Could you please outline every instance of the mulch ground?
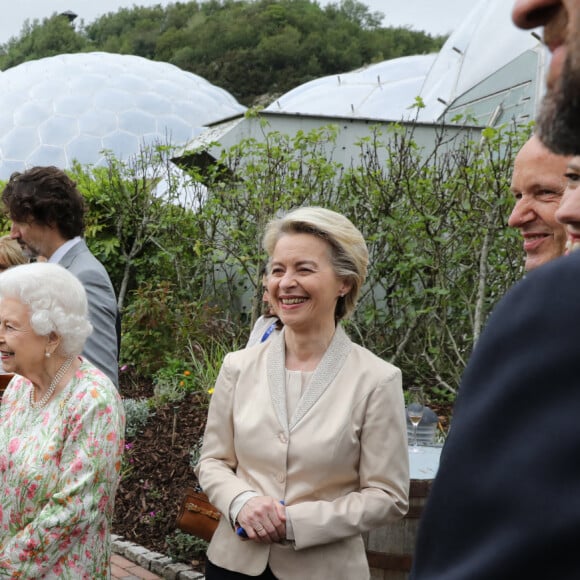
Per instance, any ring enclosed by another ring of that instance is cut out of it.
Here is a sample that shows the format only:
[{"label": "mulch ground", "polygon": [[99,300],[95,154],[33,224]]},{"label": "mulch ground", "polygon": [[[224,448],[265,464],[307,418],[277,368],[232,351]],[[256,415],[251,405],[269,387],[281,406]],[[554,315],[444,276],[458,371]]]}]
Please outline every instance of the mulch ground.
[{"label": "mulch ground", "polygon": [[[186,486],[197,483],[190,464],[190,451],[203,435],[207,410],[198,404],[195,396],[187,396],[182,402],[155,408],[141,434],[126,441],[124,473],[117,492],[113,525],[113,532],[152,551],[169,554],[173,551],[165,539],[169,536],[173,536],[175,531],[175,520],[180,502]],[[126,375],[119,388],[124,398],[150,398],[153,394],[153,386],[144,380]],[[203,555],[195,551],[190,551],[179,559],[203,571]]]}]

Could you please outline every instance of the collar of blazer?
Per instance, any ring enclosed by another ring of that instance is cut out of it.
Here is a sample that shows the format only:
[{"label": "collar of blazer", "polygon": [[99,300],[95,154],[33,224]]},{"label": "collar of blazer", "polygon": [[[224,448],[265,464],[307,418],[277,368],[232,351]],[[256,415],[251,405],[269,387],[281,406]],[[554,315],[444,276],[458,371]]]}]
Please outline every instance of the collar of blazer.
[{"label": "collar of blazer", "polygon": [[284,328],[278,336],[271,338],[271,342],[267,357],[267,366],[268,380],[271,396],[278,420],[283,429],[287,431],[291,431],[321,396],[334,379],[344,364],[352,347],[352,342],[348,337],[340,324],[338,324],[331,343],[317,367],[307,388],[300,400],[292,418],[288,421],[286,402],[285,379],[285,349]]},{"label": "collar of blazer", "polygon": [[90,253],[86,244],[82,238],[76,243],[68,248],[58,261],[62,266],[66,268],[70,267],[75,258],[86,251]]}]

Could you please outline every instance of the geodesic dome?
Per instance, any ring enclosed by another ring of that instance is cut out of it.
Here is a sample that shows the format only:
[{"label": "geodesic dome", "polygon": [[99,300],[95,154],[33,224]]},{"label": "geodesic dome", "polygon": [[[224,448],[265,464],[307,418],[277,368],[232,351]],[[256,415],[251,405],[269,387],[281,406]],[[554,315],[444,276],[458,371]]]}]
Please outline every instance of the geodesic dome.
[{"label": "geodesic dome", "polygon": [[[439,53],[396,58],[353,71],[321,78],[303,84],[287,92],[268,107],[266,111],[283,114],[388,121],[410,121],[414,119],[426,123],[435,123],[444,118],[452,119],[458,114],[469,114],[472,122],[479,125],[494,125],[515,119],[519,122],[527,122],[533,118],[544,89],[545,68],[550,55],[539,39],[537,31],[518,30],[513,24],[510,15],[512,3],[501,0],[479,0],[459,27],[451,34]],[[418,110],[414,106],[416,97],[420,97],[424,106]]]},{"label": "geodesic dome", "polygon": [[419,93],[427,75],[437,56],[436,54],[428,54],[403,57],[377,63],[350,72],[323,77],[303,84],[286,93],[266,108],[266,111],[353,118],[388,119],[414,118],[416,114],[412,107]]},{"label": "geodesic dome", "polygon": [[[420,111],[419,120],[429,122],[445,116],[452,116],[458,111],[471,109],[482,125],[508,121],[513,115],[532,120],[545,88],[545,70],[550,57],[549,52],[540,39],[541,29],[527,31],[516,28],[511,19],[512,3],[504,0],[479,0],[461,24],[447,39],[425,80],[420,95],[427,106]],[[485,111],[494,111],[494,115],[486,115]]]},{"label": "geodesic dome", "polygon": [[242,113],[246,110],[232,95],[195,74],[184,71],[168,63],[158,62],[135,56],[96,52],[60,55],[27,62],[0,73],[0,179],[6,180],[13,171],[22,171],[34,165],[54,165],[67,170],[75,159],[83,164],[102,165],[104,161],[103,150],[109,150],[118,158],[125,159],[139,151],[140,147],[156,143],[177,145],[184,144],[199,134],[205,124]]}]

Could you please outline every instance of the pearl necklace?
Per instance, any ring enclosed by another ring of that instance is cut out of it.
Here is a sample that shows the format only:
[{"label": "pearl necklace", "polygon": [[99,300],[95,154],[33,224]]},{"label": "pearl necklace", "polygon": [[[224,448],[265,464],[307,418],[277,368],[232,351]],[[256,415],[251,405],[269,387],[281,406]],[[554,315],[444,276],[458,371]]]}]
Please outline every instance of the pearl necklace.
[{"label": "pearl necklace", "polygon": [[34,409],[40,409],[44,408],[54,393],[58,385],[69,369],[75,357],[74,355],[70,355],[63,363],[53,378],[47,391],[39,401],[34,402],[34,385],[31,385],[29,400],[30,406]]}]

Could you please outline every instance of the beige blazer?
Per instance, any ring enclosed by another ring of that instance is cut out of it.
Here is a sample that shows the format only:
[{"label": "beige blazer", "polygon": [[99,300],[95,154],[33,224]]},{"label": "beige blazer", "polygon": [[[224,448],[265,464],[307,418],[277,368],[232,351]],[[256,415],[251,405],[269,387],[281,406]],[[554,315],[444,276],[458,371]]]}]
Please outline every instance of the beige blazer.
[{"label": "beige blazer", "polygon": [[[284,332],[260,345],[228,354],[224,360],[210,405],[201,458],[195,470],[201,485],[223,516],[209,547],[207,556],[215,565],[249,575],[259,575],[268,564],[279,580],[331,578],[335,580],[363,580],[370,577],[361,533],[403,517],[408,508],[409,472],[406,427],[400,370],[352,342],[339,325],[331,344],[317,368],[292,417],[286,413]],[[250,490],[284,500],[295,536],[295,542],[267,545],[242,540],[235,534],[228,509],[237,495]]]}]

